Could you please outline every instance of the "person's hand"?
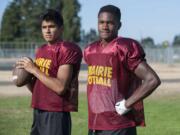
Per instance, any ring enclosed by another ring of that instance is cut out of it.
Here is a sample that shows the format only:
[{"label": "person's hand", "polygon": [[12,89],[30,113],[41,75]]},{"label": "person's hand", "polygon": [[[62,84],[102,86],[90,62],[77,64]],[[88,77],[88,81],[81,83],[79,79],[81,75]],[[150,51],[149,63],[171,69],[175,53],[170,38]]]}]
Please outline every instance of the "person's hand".
[{"label": "person's hand", "polygon": [[17,68],[23,68],[27,71],[31,73],[33,73],[33,71],[34,71],[36,67],[34,63],[33,64],[33,60],[27,57],[24,57],[20,59],[15,63],[17,64]]},{"label": "person's hand", "polygon": [[128,108],[126,108],[125,104],[126,100],[124,99],[120,101],[115,104],[115,109],[118,114],[123,115],[129,111],[131,110]]}]

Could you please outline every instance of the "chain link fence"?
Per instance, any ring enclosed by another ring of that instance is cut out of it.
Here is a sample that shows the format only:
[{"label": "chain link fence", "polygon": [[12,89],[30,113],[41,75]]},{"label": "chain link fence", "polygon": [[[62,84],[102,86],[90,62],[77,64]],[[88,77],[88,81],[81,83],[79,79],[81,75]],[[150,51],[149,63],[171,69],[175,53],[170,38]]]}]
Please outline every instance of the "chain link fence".
[{"label": "chain link fence", "polygon": [[[31,43],[23,42],[25,43],[11,42],[0,42],[0,70],[2,66],[3,68],[4,69],[8,69],[12,68],[12,64],[15,63],[15,60],[23,56],[27,56],[33,58],[34,58],[35,50],[36,48],[42,44],[43,43]],[[180,47],[176,47],[168,46],[170,47],[158,48],[145,48],[146,58],[148,62],[169,64],[180,63]]]},{"label": "chain link fence", "polygon": [[170,47],[162,48],[146,48],[144,49],[146,53],[146,59],[149,61],[147,62],[160,63],[168,64],[179,63],[180,61],[180,47],[176,47],[168,46]]},{"label": "chain link fence", "polygon": [[34,58],[34,53],[36,48],[42,44],[44,43],[25,42],[0,42],[0,58],[18,58],[24,56],[28,56]]}]

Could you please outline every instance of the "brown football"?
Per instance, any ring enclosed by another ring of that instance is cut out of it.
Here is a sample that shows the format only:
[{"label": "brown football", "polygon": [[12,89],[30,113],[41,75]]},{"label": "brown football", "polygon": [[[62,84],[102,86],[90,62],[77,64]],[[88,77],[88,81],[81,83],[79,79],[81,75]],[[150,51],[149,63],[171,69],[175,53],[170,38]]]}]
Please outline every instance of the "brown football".
[{"label": "brown football", "polygon": [[30,82],[33,76],[32,74],[28,72],[24,69],[23,68],[19,68],[15,67],[17,66],[16,64],[12,71],[12,78],[13,82],[17,87],[21,87],[25,85],[29,82]]}]

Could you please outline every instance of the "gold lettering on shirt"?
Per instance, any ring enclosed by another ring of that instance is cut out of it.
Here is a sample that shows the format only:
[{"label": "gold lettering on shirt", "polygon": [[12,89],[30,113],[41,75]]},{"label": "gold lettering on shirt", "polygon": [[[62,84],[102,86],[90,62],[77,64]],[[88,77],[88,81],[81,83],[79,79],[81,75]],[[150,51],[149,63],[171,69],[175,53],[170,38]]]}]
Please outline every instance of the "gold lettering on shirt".
[{"label": "gold lettering on shirt", "polygon": [[42,72],[43,72],[48,76],[49,76],[49,72],[50,66],[52,61],[49,59],[41,58],[37,58],[35,61],[36,64]]},{"label": "gold lettering on shirt", "polygon": [[106,86],[111,87],[112,71],[112,67],[104,66],[88,66],[88,84],[90,85],[94,84]]}]

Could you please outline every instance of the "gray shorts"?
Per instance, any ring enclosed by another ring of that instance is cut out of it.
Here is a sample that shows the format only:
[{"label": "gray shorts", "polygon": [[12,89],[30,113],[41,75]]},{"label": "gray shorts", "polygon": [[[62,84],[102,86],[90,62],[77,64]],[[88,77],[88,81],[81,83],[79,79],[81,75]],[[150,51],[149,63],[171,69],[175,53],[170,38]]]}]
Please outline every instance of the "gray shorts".
[{"label": "gray shorts", "polygon": [[136,128],[137,127],[131,127],[122,129],[114,130],[98,130],[92,131],[94,130],[89,130],[89,134],[87,135],[137,135]]},{"label": "gray shorts", "polygon": [[70,112],[49,112],[36,109],[34,109],[33,120],[33,122],[30,135],[71,135],[71,119]]}]

